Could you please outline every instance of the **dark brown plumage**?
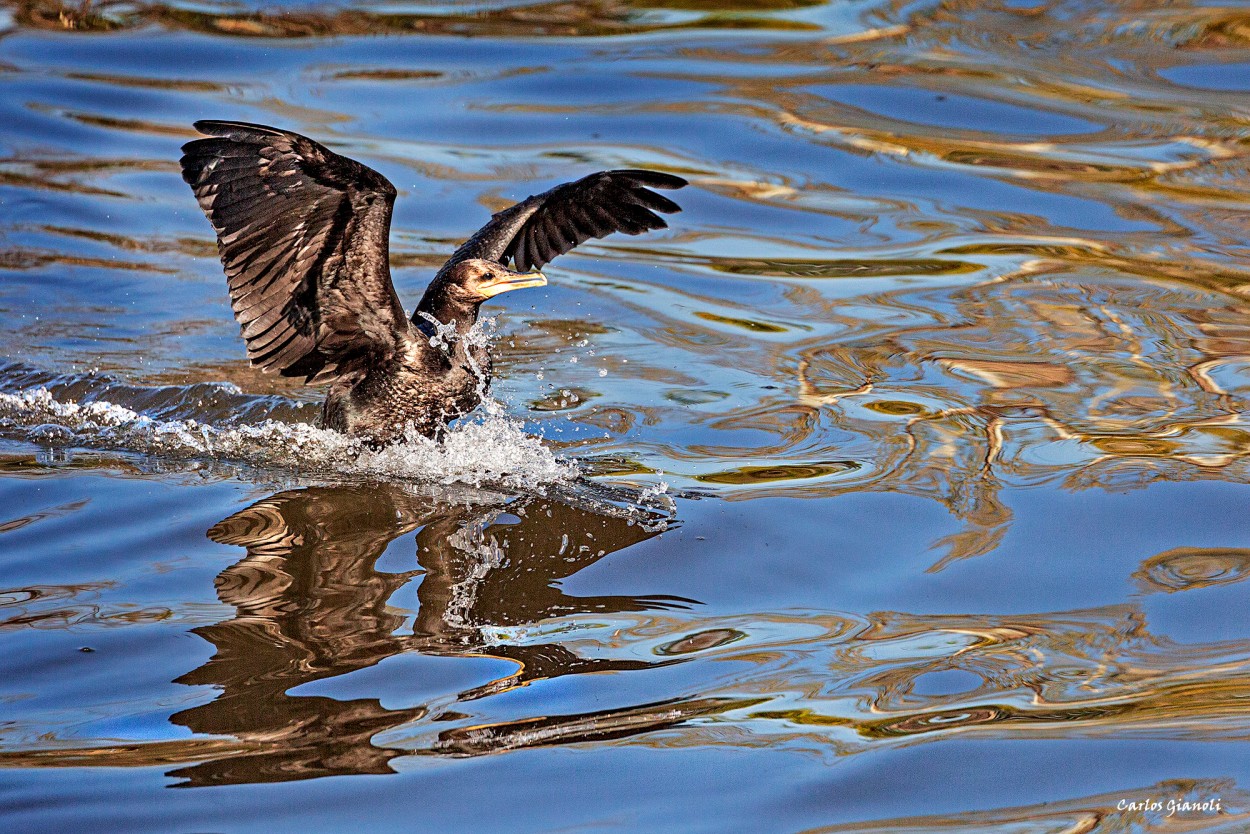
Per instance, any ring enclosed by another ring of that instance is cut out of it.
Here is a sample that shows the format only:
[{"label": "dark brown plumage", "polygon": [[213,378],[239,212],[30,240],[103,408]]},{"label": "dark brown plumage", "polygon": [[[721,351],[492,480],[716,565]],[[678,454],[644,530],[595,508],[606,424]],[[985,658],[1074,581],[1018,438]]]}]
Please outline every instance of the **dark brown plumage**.
[{"label": "dark brown plumage", "polygon": [[468,338],[482,302],[503,291],[546,284],[537,269],[586,240],[619,231],[632,235],[667,226],[657,213],[679,212],[677,204],[649,188],[676,189],[688,184],[681,177],[644,170],[602,171],[531,197],[499,213],[451,255],[433,279],[409,320],[390,279],[388,241],[395,189],[382,175],[301,135],[261,125],[237,122],[199,121],[194,126],[208,137],[185,144],[181,161],[183,176],[215,229],[231,299],[253,365],[284,375],[331,383],[321,418],[325,426],[381,444],[397,441],[409,425],[425,436],[436,436],[447,422],[477,406],[490,380],[490,358],[485,346]]}]

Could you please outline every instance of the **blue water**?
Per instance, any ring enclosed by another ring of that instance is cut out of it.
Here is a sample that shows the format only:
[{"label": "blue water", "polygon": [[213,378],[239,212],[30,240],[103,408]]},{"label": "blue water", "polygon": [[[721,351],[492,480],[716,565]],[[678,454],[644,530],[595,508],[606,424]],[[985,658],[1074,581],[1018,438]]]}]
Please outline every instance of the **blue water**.
[{"label": "blue water", "polygon": [[[1250,470],[1250,236],[1245,91],[1250,19],[1238,4],[746,2],[689,3],[5,4],[0,16],[0,829],[16,831],[327,831],[1241,832],[1250,827],[1250,774],[1243,751],[1250,693],[1250,534],[1244,512]],[[245,119],[300,131],[382,172],[398,189],[391,249],[395,286],[410,309],[440,263],[495,210],[593,170],[641,166],[689,178],[668,231],[589,242],[544,269],[550,285],[492,299],[497,409],[464,422],[441,448],[416,443],[376,454],[311,427],[322,392],[248,368],[208,225],[178,173],[177,156],[196,118]]]}]

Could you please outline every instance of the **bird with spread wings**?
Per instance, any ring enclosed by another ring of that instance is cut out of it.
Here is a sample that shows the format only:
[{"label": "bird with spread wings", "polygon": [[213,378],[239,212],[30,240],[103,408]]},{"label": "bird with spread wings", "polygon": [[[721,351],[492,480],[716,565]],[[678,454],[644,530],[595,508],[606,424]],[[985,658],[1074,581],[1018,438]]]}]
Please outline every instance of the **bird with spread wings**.
[{"label": "bird with spread wings", "polygon": [[322,425],[380,445],[395,442],[411,431],[434,438],[448,422],[476,408],[490,381],[491,365],[487,346],[469,336],[482,302],[503,292],[547,283],[538,269],[584,241],[618,232],[634,235],[667,226],[658,213],[680,212],[678,204],[651,189],[678,189],[688,183],[678,176],[647,170],[615,170],[596,173],[538,194],[498,213],[460,247],[437,272],[409,319],[391,281],[389,261],[389,235],[396,190],[383,175],[302,135],[262,125],[227,121],[198,121],[194,127],[205,136],[183,146],[182,173],[215,231],[233,310],[253,366],[310,382],[330,384],[322,414]]}]

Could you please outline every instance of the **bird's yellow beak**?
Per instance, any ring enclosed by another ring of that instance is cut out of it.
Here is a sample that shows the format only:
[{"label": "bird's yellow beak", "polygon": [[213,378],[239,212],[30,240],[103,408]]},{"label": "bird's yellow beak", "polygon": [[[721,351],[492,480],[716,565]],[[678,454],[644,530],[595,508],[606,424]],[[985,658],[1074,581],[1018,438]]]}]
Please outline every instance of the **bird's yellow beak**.
[{"label": "bird's yellow beak", "polygon": [[487,299],[508,291],[519,289],[546,285],[547,281],[544,275],[539,272],[521,273],[507,272],[490,282],[479,285],[478,289]]}]

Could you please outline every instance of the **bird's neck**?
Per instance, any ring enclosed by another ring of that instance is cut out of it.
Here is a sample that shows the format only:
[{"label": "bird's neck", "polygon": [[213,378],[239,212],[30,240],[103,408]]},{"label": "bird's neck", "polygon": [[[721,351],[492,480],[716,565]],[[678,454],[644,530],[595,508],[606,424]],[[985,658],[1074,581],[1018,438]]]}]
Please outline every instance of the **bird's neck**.
[{"label": "bird's neck", "polygon": [[453,324],[459,337],[467,335],[477,321],[479,304],[470,305],[458,302],[442,294],[435,294],[427,291],[415,310],[412,319],[413,324],[423,332],[436,324],[442,326]]}]

